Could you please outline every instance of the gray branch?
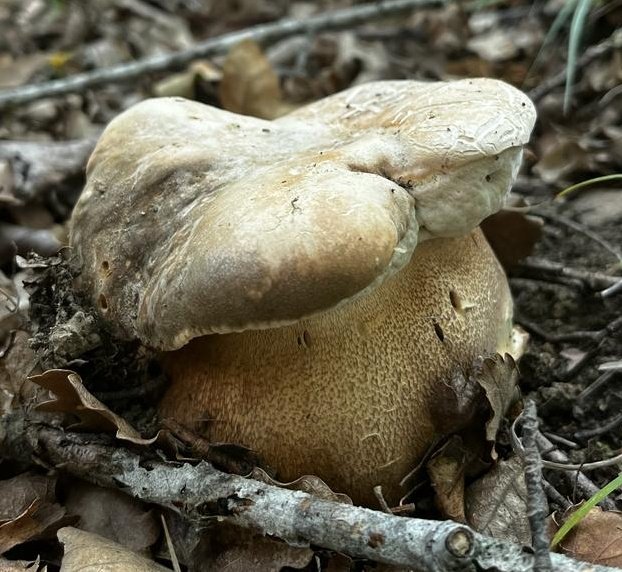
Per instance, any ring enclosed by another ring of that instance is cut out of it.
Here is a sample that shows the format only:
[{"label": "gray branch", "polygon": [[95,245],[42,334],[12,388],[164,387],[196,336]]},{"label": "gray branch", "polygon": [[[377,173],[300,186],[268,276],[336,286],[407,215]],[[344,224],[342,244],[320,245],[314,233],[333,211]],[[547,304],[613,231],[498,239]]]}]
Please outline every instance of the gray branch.
[{"label": "gray branch", "polygon": [[27,85],[8,90],[0,91],[0,109],[30,102],[43,98],[74,93],[105,84],[125,82],[152,73],[178,69],[195,60],[225,52],[241,41],[250,39],[266,44],[299,34],[314,33],[353,27],[374,19],[396,15],[417,7],[440,5],[446,4],[449,0],[384,0],[317,15],[303,20],[287,19],[256,26],[210,39],[199,43],[187,49],[75,75],[65,78],[38,84]]},{"label": "gray branch", "polygon": [[536,405],[532,400],[527,400],[522,414],[523,426],[523,443],[525,451],[524,457],[525,463],[525,481],[528,493],[527,506],[527,514],[530,524],[534,554],[534,572],[549,572],[553,569],[548,548],[549,542],[547,531],[546,519],[548,512],[548,506],[542,483],[542,462],[536,442],[536,437],[538,430],[538,423]]},{"label": "gray branch", "polygon": [[[292,491],[217,470],[204,461],[196,465],[164,462],[144,450],[142,455],[110,443],[100,436],[72,433],[48,425],[32,423],[18,413],[0,420],[0,454],[27,464],[35,459],[47,466],[54,467],[102,486],[120,488],[133,497],[177,511],[196,525],[204,526],[216,519],[278,537],[292,544],[319,546],[357,557],[415,569],[421,572],[474,572],[478,570],[496,570],[500,572],[527,572],[533,570],[534,558],[529,551],[505,541],[485,537],[458,523],[432,521],[402,517],[340,503],[323,500],[299,491]],[[552,554],[552,570],[559,572],[605,572],[613,569],[576,561],[558,554]]]}]

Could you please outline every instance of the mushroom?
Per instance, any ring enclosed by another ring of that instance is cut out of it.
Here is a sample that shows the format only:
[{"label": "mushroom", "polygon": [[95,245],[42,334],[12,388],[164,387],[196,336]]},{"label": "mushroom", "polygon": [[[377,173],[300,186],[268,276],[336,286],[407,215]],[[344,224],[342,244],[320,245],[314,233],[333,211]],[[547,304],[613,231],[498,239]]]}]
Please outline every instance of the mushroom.
[{"label": "mushroom", "polygon": [[[372,487],[382,485],[387,502],[396,503],[401,495],[399,483],[452,422],[437,418],[447,380],[482,356],[520,353],[520,339],[513,333],[511,297],[505,275],[477,225],[500,208],[514,178],[536,117],[533,105],[524,94],[504,83],[486,78],[448,82],[382,81],[351,88],[272,121],[242,116],[180,98],[149,99],[114,118],[103,134],[87,166],[87,182],[71,219],[71,241],[82,269],[80,286],[118,337],[136,340],[159,350],[171,383],[160,412],[192,427],[207,422],[206,437],[215,442],[234,442],[252,448],[286,481],[311,472],[363,505],[373,503]],[[502,391],[514,390],[509,380]]]}]

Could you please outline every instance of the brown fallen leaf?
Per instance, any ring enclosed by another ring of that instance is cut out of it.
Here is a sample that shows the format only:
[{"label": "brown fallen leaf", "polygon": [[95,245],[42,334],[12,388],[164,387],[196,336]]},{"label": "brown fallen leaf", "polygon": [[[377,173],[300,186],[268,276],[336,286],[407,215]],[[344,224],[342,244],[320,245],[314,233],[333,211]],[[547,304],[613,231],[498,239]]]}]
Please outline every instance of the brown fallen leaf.
[{"label": "brown fallen leaf", "polygon": [[64,553],[60,572],[164,572],[170,570],[161,565],[135,553],[116,543],[101,536],[70,527],[66,527],[58,531],[58,539],[64,546]]},{"label": "brown fallen leaf", "polygon": [[114,432],[118,439],[141,445],[150,445],[158,439],[159,434],[150,439],[143,439],[138,431],[131,426],[126,420],[114,413],[110,409],[88,392],[78,374],[70,370],[54,369],[29,378],[34,383],[52,392],[56,397],[37,406],[38,411],[72,413],[80,417],[80,424],[74,425],[72,429]]},{"label": "brown fallen leaf", "polygon": [[518,397],[516,386],[518,370],[515,360],[508,353],[504,356],[497,354],[478,361],[474,366],[474,378],[484,391],[488,402],[490,411],[486,426],[486,440],[492,444],[491,457],[495,460],[497,456],[494,445],[501,422],[512,403]]},{"label": "brown fallen leaf", "polygon": [[[577,559],[594,564],[612,567],[622,567],[622,512],[614,511],[603,511],[599,506],[591,509],[588,513],[568,534],[558,546],[558,551]],[[561,518],[554,518],[554,514],[549,520],[549,527],[552,537],[570,514],[566,514]]]},{"label": "brown fallen leaf", "polygon": [[534,247],[541,237],[543,224],[542,219],[513,210],[503,209],[482,221],[481,227],[488,241],[504,269],[509,270],[522,260],[533,253]]},{"label": "brown fallen leaf", "polygon": [[241,114],[250,115],[267,119],[273,119],[285,114],[295,108],[290,104],[284,102],[278,76],[257,43],[251,40],[246,40],[233,47],[225,59],[223,67],[223,75],[219,90],[220,101],[224,109]]},{"label": "brown fallen leaf", "polygon": [[0,555],[14,547],[25,542],[51,535],[61,526],[65,526],[74,520],[66,517],[66,510],[55,502],[55,479],[32,474],[25,473],[8,480],[0,481]]},{"label": "brown fallen leaf", "polygon": [[[33,351],[29,344],[29,334],[23,331],[16,331],[12,334],[8,333],[2,344],[2,359],[0,359],[0,415],[7,413],[33,399],[36,391],[36,386],[26,379],[32,372],[36,362]],[[2,325],[2,317],[0,314],[0,327],[9,326],[16,315],[12,314]]]},{"label": "brown fallen leaf", "polygon": [[459,522],[466,522],[464,496],[465,461],[468,454],[464,449],[462,439],[458,436],[454,436],[427,462],[426,469],[435,492],[435,501],[443,517]]},{"label": "brown fallen leaf", "polygon": [[80,516],[78,527],[82,530],[96,534],[116,542],[130,550],[140,553],[155,544],[160,535],[160,526],[152,511],[145,508],[141,502],[119,491],[100,487],[79,481],[73,481],[67,488],[67,494],[64,505],[69,514]]},{"label": "brown fallen leaf", "polygon": [[262,468],[254,467],[249,477],[264,483],[288,489],[304,492],[325,500],[340,502],[352,505],[352,501],[348,495],[341,493],[335,493],[330,488],[323,480],[314,475],[305,475],[291,482],[281,482],[270,477]]},{"label": "brown fallen leaf", "polygon": [[524,545],[530,545],[531,539],[526,503],[527,493],[524,478],[524,465],[521,457],[515,456],[507,460],[502,460],[492,469],[468,487],[466,493],[466,515],[468,523],[477,531],[492,537],[507,540]]},{"label": "brown fallen leaf", "polygon": [[205,539],[206,543],[205,550],[200,566],[196,566],[194,570],[214,570],[220,572],[275,572],[284,569],[297,569],[306,567],[313,557],[313,552],[310,548],[290,546],[283,542],[272,539],[232,525],[225,525],[221,524],[206,533]]}]

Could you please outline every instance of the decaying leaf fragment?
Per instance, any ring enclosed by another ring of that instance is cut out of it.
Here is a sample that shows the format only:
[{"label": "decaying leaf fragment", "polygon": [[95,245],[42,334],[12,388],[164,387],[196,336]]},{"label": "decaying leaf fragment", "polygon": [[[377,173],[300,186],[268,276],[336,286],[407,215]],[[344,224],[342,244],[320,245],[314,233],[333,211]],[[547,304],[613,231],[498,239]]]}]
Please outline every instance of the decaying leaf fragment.
[{"label": "decaying leaf fragment", "polygon": [[520,457],[515,456],[507,460],[500,460],[494,468],[467,488],[466,495],[466,514],[468,522],[475,530],[490,536],[526,545],[531,544],[531,536],[527,514],[526,500],[527,494],[524,478],[524,463]]},{"label": "decaying leaf fragment", "polygon": [[152,546],[160,536],[161,528],[153,512],[144,507],[141,502],[117,490],[109,489],[90,484],[85,482],[75,481],[68,488],[67,497],[64,504],[69,513],[80,517],[79,527],[82,530],[103,536],[120,544],[130,550],[140,552]]},{"label": "decaying leaf fragment", "polygon": [[[589,511],[585,517],[572,529],[559,545],[559,551],[577,559],[595,564],[613,567],[622,567],[622,513],[617,511],[604,511],[598,506]],[[549,521],[551,536],[555,534],[565,519],[552,517]]]},{"label": "decaying leaf fragment", "polygon": [[141,445],[148,445],[154,442],[158,436],[151,439],[143,439],[136,429],[93,396],[85,388],[79,375],[71,370],[53,369],[42,374],[30,377],[31,381],[53,393],[56,397],[37,406],[38,411],[72,413],[80,417],[80,422],[74,429],[114,432],[118,439]]},{"label": "decaying leaf fragment", "polygon": [[55,479],[26,473],[8,480],[0,481],[0,554],[3,554],[15,546],[34,539],[53,534],[57,528],[68,524],[72,521],[66,517],[66,510],[55,502]]},{"label": "decaying leaf fragment", "polygon": [[250,115],[267,119],[274,119],[292,110],[293,106],[283,101],[283,97],[278,76],[258,44],[251,40],[245,40],[233,48],[229,53],[224,63],[222,80],[219,87],[220,100],[224,109],[245,115]]},{"label": "decaying leaf fragment", "polygon": [[[475,366],[474,377],[485,393],[490,409],[490,414],[486,426],[486,437],[487,441],[494,444],[502,420],[512,403],[517,397],[516,391],[509,391],[508,388],[515,387],[518,371],[517,365],[513,357],[509,354],[502,355],[497,354],[485,358]],[[493,446],[491,452],[491,457],[496,458],[496,453]]]},{"label": "decaying leaf fragment", "polygon": [[58,535],[60,542],[64,544],[64,554],[61,568],[61,572],[163,572],[170,570],[158,564],[139,555],[116,543],[100,536],[71,527],[67,527],[59,530]]},{"label": "decaying leaf fragment", "polygon": [[261,468],[255,466],[249,477],[264,483],[292,490],[301,491],[322,499],[337,502],[341,502],[352,505],[352,501],[346,494],[336,493],[321,479],[314,475],[305,475],[291,482],[281,482],[276,480],[271,477]]},{"label": "decaying leaf fragment", "polygon": [[210,570],[232,572],[271,572],[286,569],[296,569],[305,568],[313,557],[313,552],[310,548],[291,546],[283,542],[228,524],[221,524],[206,533],[206,540],[208,544],[204,557],[196,570]]}]

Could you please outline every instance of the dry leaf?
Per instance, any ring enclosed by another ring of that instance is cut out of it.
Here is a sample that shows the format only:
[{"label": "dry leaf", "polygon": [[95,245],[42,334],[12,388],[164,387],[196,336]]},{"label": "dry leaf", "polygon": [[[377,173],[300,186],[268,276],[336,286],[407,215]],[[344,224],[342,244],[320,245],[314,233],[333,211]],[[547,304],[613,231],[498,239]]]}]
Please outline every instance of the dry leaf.
[{"label": "dry leaf", "polygon": [[71,519],[67,519],[65,509],[54,502],[56,481],[46,477],[26,473],[0,483],[0,555],[22,543],[52,534],[59,527],[67,525]]},{"label": "dry leaf", "polygon": [[295,547],[259,534],[231,525],[221,523],[205,535],[209,546],[197,570],[214,570],[220,572],[277,572],[284,568],[303,568],[307,566],[313,557],[313,551],[306,547]]},{"label": "dry leaf", "polygon": [[79,481],[73,481],[68,489],[65,507],[69,513],[80,516],[79,529],[99,535],[122,545],[128,549],[137,552],[141,552],[155,544],[160,534],[160,526],[152,511],[146,509],[142,503],[117,490],[107,489]]},{"label": "dry leaf", "polygon": [[133,552],[114,542],[97,535],[70,527],[66,527],[58,531],[58,538],[64,545],[64,555],[62,561],[61,572],[170,572],[169,569]]},{"label": "dry leaf", "polygon": [[70,370],[55,369],[29,378],[34,383],[52,392],[56,398],[38,405],[37,409],[41,411],[52,412],[73,413],[80,418],[80,422],[74,429],[115,432],[115,436],[119,439],[142,445],[152,444],[157,439],[158,435],[151,439],[143,439],[139,433],[125,420],[114,413],[106,406],[88,392],[78,374]]},{"label": "dry leaf", "polygon": [[321,499],[337,502],[340,502],[352,505],[352,500],[346,494],[333,492],[327,484],[321,479],[314,475],[305,475],[295,480],[287,483],[278,481],[269,476],[265,471],[258,467],[254,467],[249,477],[267,484],[293,490],[304,492],[315,496]]},{"label": "dry leaf", "polygon": [[468,456],[460,437],[454,435],[442,448],[439,452],[434,455],[426,465],[426,469],[435,492],[435,501],[443,517],[459,522],[466,522],[464,506],[464,478],[465,462]]},{"label": "dry leaf", "polygon": [[[603,511],[599,506],[591,509],[585,517],[571,530],[558,547],[559,551],[577,559],[599,565],[622,568],[622,513],[617,511]],[[549,522],[552,536],[556,533],[563,521],[551,518]]]},{"label": "dry leaf", "polygon": [[[509,354],[501,355],[497,354],[491,357],[486,357],[474,366],[474,378],[484,391],[490,408],[490,415],[486,425],[486,440],[494,444],[501,422],[509,407],[516,397],[516,382],[518,374],[518,369],[514,360]],[[496,455],[493,444],[491,455],[495,459]]]},{"label": "dry leaf", "polygon": [[47,566],[41,569],[39,563],[38,559],[34,562],[19,560],[20,561],[12,560],[7,560],[0,557],[0,572],[22,572],[26,571],[35,572],[46,572]]},{"label": "dry leaf", "polygon": [[475,530],[491,537],[508,540],[523,545],[530,545],[531,537],[526,505],[527,493],[524,478],[524,463],[517,455],[508,460],[502,460],[491,470],[468,487],[466,493],[466,514],[468,522]]},{"label": "dry leaf", "polygon": [[532,254],[535,246],[542,234],[543,219],[512,210],[503,209],[484,220],[480,225],[495,254],[505,269],[509,270],[520,261]]},{"label": "dry leaf", "polygon": [[[7,335],[2,346],[3,354],[0,360],[0,416],[7,413],[25,403],[33,398],[36,390],[35,386],[27,378],[32,372],[36,360],[32,349],[29,344],[29,334],[23,331],[18,331],[11,335]],[[5,316],[8,320],[4,323],[9,325],[16,314]]]},{"label": "dry leaf", "polygon": [[246,40],[233,47],[225,59],[223,67],[223,75],[219,90],[220,101],[224,109],[241,114],[250,115],[267,119],[274,119],[292,110],[293,106],[283,102],[279,78],[266,57],[257,43],[251,40]]},{"label": "dry leaf", "polygon": [[[601,189],[595,188],[585,189],[578,193],[573,199],[573,204],[578,216],[580,222],[596,228],[610,224],[617,223],[622,220],[622,190],[619,188],[612,188],[606,189]],[[622,156],[622,148],[619,155]],[[622,139],[622,132],[619,137]]]}]

